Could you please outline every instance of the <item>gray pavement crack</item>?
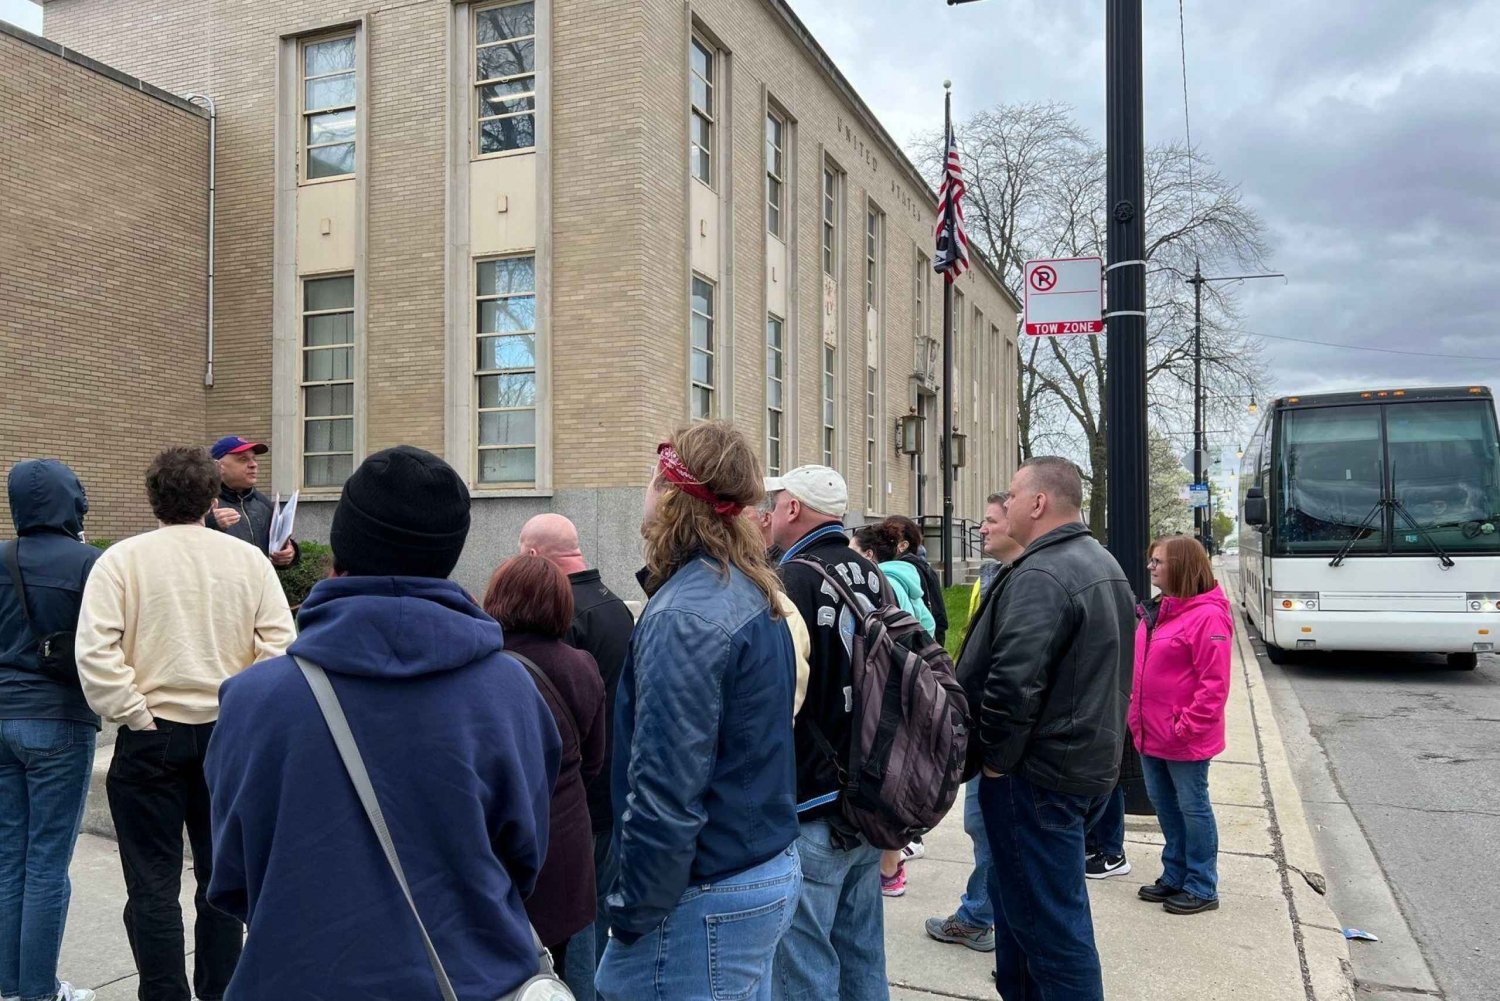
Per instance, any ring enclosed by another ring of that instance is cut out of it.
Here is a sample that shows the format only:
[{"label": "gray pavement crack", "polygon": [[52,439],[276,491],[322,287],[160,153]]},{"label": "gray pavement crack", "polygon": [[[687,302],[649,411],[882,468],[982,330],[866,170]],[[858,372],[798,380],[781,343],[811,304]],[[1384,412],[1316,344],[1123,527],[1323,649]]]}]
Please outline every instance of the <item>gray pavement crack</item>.
[{"label": "gray pavement crack", "polygon": [[981,995],[954,993],[895,980],[888,981],[889,986],[930,996],[957,999],[961,1001],[987,1001],[991,995]]}]

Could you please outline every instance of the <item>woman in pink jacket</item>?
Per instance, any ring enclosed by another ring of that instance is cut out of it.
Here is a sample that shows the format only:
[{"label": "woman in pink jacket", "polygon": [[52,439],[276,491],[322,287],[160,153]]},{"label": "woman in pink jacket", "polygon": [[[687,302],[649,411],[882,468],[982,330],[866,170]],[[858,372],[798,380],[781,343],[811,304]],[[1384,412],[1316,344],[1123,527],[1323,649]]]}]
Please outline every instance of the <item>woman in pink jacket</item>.
[{"label": "woman in pink jacket", "polygon": [[1164,833],[1163,876],[1139,890],[1139,896],[1175,914],[1192,914],[1217,908],[1217,828],[1209,797],[1208,762],[1225,749],[1225,718],[1233,624],[1229,603],[1214,576],[1204,547],[1192,537],[1176,536],[1158,540],[1152,546],[1148,565],[1152,582],[1161,592],[1161,599],[1143,604],[1135,643],[1134,676],[1128,723],[1142,762],[1146,786]]}]

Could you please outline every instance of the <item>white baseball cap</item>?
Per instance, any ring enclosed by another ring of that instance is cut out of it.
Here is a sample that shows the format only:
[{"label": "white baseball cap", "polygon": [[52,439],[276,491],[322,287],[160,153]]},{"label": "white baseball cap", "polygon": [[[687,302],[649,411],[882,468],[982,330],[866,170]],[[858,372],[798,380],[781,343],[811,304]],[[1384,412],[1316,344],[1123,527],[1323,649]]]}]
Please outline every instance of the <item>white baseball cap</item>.
[{"label": "white baseball cap", "polygon": [[779,477],[768,477],[764,479],[764,490],[769,494],[785,490],[804,505],[820,513],[839,518],[845,517],[848,507],[848,488],[845,480],[835,469],[821,465],[805,465],[793,469]]}]

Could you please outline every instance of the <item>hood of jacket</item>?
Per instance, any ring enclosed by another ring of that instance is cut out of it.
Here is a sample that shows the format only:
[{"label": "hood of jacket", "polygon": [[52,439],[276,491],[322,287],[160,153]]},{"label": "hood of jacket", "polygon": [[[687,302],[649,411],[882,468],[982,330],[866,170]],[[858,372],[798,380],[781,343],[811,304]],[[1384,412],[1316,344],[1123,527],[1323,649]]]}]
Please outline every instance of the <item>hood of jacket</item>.
[{"label": "hood of jacket", "polygon": [[89,509],[85,491],[77,476],[70,467],[55,458],[18,461],[8,475],[8,493],[13,523],[19,535],[48,531],[64,533],[75,538],[81,538],[84,517]]},{"label": "hood of jacket", "polygon": [[1213,588],[1201,594],[1187,598],[1181,598],[1164,595],[1158,600],[1153,623],[1159,625],[1176,617],[1192,615],[1196,616],[1212,612],[1230,613],[1229,601],[1221,585],[1216,584]]},{"label": "hood of jacket", "polygon": [[385,678],[413,677],[454,670],[481,659],[503,648],[502,627],[479,607],[459,585],[449,580],[432,578],[344,576],[317,582],[300,608],[298,619],[299,635],[288,651],[314,662],[332,673]]},{"label": "hood of jacket", "polygon": [[904,561],[897,560],[882,562],[878,564],[881,571],[890,579],[894,581],[899,580],[905,591],[914,598],[920,598],[924,593],[922,577],[918,569],[913,565]]}]

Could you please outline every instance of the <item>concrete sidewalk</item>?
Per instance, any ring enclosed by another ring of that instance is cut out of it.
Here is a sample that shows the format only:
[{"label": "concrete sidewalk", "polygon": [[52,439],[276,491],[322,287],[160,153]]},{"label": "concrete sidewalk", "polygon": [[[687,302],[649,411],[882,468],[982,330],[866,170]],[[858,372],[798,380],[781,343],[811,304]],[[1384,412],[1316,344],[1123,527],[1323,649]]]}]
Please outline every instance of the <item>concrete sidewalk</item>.
[{"label": "concrete sidewalk", "polygon": [[[1221,909],[1198,916],[1177,917],[1135,898],[1136,887],[1158,876],[1161,836],[1153,818],[1127,818],[1127,850],[1133,873],[1089,884],[1108,997],[1122,1001],[1199,1001],[1234,998],[1262,1001],[1329,1001],[1352,998],[1347,947],[1331,910],[1303,874],[1320,883],[1319,865],[1259,667],[1247,638],[1238,635],[1228,713],[1228,749],[1210,769],[1212,795],[1220,828]],[[954,911],[972,865],[971,845],[962,830],[961,805],[927,838],[927,857],[908,865],[908,894],[886,901],[888,973],[897,1001],[994,998],[991,957],[927,938],[924,919]],[[74,897],[62,957],[62,975],[78,985],[96,988],[102,1001],[127,1001],[135,996],[136,981],[121,921],[124,889],[114,842],[88,833],[81,838],[73,867]],[[185,869],[183,907],[191,921],[192,876]]]}]

